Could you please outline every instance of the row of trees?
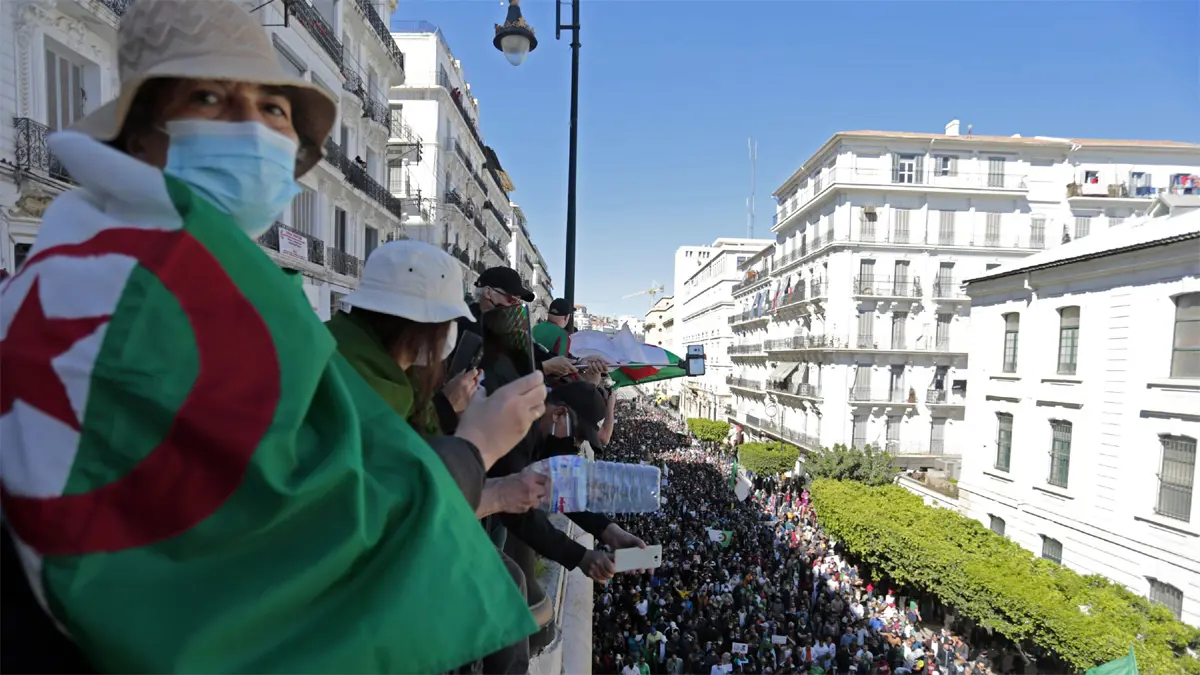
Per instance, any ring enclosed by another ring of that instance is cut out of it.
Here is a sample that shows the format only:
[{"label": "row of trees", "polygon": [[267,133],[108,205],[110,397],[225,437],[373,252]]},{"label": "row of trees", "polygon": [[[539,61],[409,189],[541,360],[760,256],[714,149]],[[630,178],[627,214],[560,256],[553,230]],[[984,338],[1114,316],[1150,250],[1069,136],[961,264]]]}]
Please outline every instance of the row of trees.
[{"label": "row of trees", "polygon": [[1187,653],[1187,649],[1200,650],[1200,631],[1179,621],[1167,610],[1098,575],[1083,576],[1070,569],[1037,557],[1011,540],[954,511],[925,505],[921,498],[895,485],[872,486],[851,480],[818,479],[812,485],[812,501],[823,529],[866,563],[884,572],[899,584],[906,584],[932,593],[964,615],[1018,643],[1027,641],[1050,651],[1080,670],[1122,657],[1133,644],[1141,672],[1200,674],[1200,661]]},{"label": "row of trees", "polygon": [[694,436],[703,442],[710,443],[722,443],[727,437],[731,426],[729,422],[713,420],[704,418],[689,418],[686,423],[689,430]]},{"label": "row of trees", "polygon": [[796,446],[789,444],[749,442],[738,446],[738,461],[740,465],[760,476],[775,476],[794,469],[801,450]]}]

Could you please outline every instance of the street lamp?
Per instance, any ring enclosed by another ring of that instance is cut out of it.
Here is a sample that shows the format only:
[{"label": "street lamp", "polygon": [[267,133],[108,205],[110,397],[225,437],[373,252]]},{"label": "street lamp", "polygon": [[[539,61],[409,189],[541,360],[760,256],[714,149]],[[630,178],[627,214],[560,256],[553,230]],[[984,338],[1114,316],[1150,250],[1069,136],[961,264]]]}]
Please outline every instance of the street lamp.
[{"label": "street lamp", "polygon": [[[576,231],[576,199],[579,53],[579,12],[580,0],[569,0],[572,5],[572,24],[562,24],[562,3],[568,0],[556,0],[556,39],[561,39],[562,30],[571,30],[571,86],[566,233],[566,249],[564,283],[564,297],[570,305],[574,305]],[[504,24],[495,26],[494,46],[505,54],[508,61],[515,66],[521,65],[530,51],[535,50],[537,43],[533,29],[526,23],[519,8],[519,0],[509,0],[509,6]]]}]

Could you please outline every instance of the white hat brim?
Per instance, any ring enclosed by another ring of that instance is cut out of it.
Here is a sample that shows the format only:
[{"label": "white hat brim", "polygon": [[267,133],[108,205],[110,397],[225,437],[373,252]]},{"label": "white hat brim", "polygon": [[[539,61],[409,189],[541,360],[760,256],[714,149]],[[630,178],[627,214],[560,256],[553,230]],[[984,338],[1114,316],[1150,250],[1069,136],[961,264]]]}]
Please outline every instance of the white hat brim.
[{"label": "white hat brim", "polygon": [[456,303],[432,300],[418,297],[398,295],[393,291],[361,286],[344,298],[342,302],[346,306],[359,308],[401,318],[420,323],[440,323],[473,316],[468,305],[463,300]]}]

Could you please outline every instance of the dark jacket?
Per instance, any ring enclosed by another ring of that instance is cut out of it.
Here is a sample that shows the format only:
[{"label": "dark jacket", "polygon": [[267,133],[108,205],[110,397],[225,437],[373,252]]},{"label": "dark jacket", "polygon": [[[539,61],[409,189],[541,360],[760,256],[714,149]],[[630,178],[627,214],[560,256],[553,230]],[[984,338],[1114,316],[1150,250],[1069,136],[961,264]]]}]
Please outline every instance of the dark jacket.
[{"label": "dark jacket", "polygon": [[[339,312],[325,325],[337,342],[338,350],[359,375],[402,417],[409,419],[412,414],[414,391],[408,376],[383,347],[381,342],[366,323],[350,313]],[[421,430],[452,476],[472,508],[477,509],[480,502],[485,478],[482,458],[477,448],[468,441],[453,436],[439,435],[436,425]],[[446,400],[440,392],[435,399],[435,405],[438,398]]]}]

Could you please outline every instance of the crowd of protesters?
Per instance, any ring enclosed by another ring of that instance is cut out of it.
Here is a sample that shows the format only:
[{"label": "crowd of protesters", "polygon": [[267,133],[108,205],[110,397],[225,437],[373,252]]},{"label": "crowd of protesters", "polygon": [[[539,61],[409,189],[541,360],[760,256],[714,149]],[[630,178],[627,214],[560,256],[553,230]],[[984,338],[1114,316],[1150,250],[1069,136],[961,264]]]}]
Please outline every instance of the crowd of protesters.
[{"label": "crowd of protesters", "polygon": [[648,575],[618,575],[606,585],[596,584],[593,638],[593,672],[628,675],[750,673],[931,673],[950,675],[1018,672],[1012,655],[975,649],[940,626],[924,623],[917,603],[902,597],[883,580],[866,578],[820,529],[801,481],[756,480],[758,487],[746,501],[738,501],[732,488],[732,459],[689,438],[671,415],[645,403],[633,403],[619,411],[620,423],[604,455],[607,460],[651,463],[665,468],[662,511],[621,519],[626,527],[663,546],[663,566]]}]

